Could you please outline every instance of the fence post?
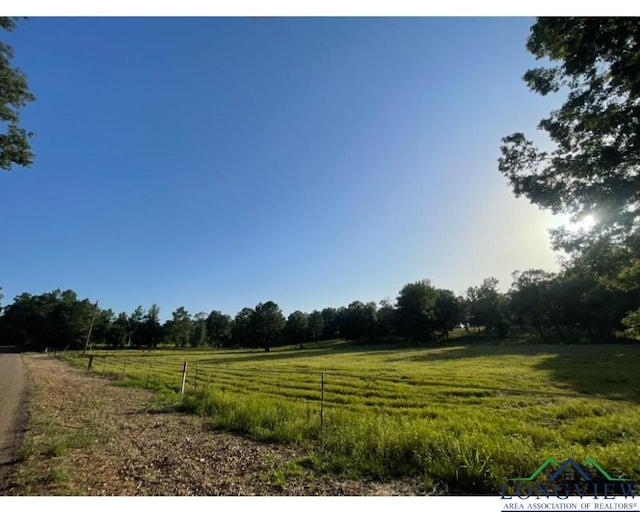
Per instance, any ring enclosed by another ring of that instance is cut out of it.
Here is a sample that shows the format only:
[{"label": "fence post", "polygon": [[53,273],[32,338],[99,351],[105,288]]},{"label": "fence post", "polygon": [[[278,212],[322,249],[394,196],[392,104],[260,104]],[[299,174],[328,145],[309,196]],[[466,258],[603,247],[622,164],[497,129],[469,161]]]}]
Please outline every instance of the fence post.
[{"label": "fence post", "polygon": [[148,385],[150,377],[151,369],[152,365],[150,362],[149,365],[148,373],[145,385],[145,388],[149,386]]},{"label": "fence post", "polygon": [[127,362],[127,359],[125,358],[123,363],[123,367],[121,377],[121,379],[124,379],[126,366]]},{"label": "fence post", "polygon": [[324,411],[324,372],[321,372],[321,403],[320,420],[321,428],[323,427]]},{"label": "fence post", "polygon": [[88,359],[87,373],[88,372],[90,371],[92,367],[94,355],[90,355]]},{"label": "fence post", "polygon": [[181,400],[183,398],[186,381],[186,376],[188,367],[188,363],[185,359],[183,366],[183,370],[182,383],[180,396]]},{"label": "fence post", "polygon": [[194,384],[194,390],[198,389],[197,388],[198,370],[198,363],[196,363],[195,367]]}]

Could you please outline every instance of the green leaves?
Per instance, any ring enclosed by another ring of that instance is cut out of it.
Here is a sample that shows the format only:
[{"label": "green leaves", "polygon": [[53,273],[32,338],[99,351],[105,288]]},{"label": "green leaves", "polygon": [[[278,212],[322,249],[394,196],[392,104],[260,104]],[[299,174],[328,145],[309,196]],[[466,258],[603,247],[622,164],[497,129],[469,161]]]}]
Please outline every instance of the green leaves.
[{"label": "green leaves", "polygon": [[546,133],[556,149],[549,153],[541,151],[521,133],[515,133],[502,139],[501,154],[498,164],[499,170],[507,179],[516,196],[525,196],[533,203],[557,213],[568,212],[575,216],[588,213],[595,215],[598,221],[597,228],[581,234],[569,236],[560,230],[555,233],[555,246],[575,255],[595,240],[605,238],[619,244],[625,244],[632,233],[637,230],[640,207],[640,24],[633,18],[539,18],[532,28],[526,48],[538,58],[548,60],[550,65],[527,70],[523,78],[532,91],[542,95],[567,91],[563,105],[540,122],[538,128]]},{"label": "green leaves", "polygon": [[[12,47],[0,41],[0,131],[0,168],[10,170],[14,164],[28,166],[32,164],[34,156],[30,149],[29,139],[34,135],[19,126],[20,117],[19,115],[20,109],[36,99],[29,89],[26,76],[22,71],[12,66],[11,61],[14,55]],[[15,19],[3,17],[0,21],[0,28],[11,32],[15,27]]]}]

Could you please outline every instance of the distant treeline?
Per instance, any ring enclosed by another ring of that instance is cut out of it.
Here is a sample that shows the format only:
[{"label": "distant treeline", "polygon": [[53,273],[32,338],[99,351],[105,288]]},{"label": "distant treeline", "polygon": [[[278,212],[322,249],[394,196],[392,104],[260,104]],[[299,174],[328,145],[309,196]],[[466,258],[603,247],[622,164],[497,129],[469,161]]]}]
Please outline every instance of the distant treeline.
[{"label": "distant treeline", "polygon": [[176,308],[170,320],[161,323],[159,319],[160,308],[155,304],[146,311],[141,305],[131,313],[122,312],[116,315],[111,309],[102,309],[87,299],[80,299],[73,290],[57,290],[39,295],[23,293],[2,309],[0,316],[0,344],[10,344],[33,350],[49,348],[83,348],[91,328],[90,343],[107,345],[114,348],[170,346],[182,347],[237,346],[269,349],[277,345],[341,338],[366,342],[431,341],[448,338],[450,332],[457,327],[498,337],[508,337],[515,326],[521,331],[526,327],[544,342],[573,343],[608,342],[621,337],[636,338],[635,329],[625,329],[627,321],[640,306],[640,292],[608,287],[599,281],[569,269],[558,274],[537,270],[514,272],[512,285],[508,293],[500,293],[496,278],[485,279],[481,285],[469,287],[464,296],[457,296],[450,290],[436,288],[427,280],[407,284],[400,291],[395,301],[367,302],[355,301],[345,307],[329,307],[311,312],[294,311],[286,319],[277,303],[270,301],[242,309],[233,318],[217,310],[191,314],[183,307]]}]

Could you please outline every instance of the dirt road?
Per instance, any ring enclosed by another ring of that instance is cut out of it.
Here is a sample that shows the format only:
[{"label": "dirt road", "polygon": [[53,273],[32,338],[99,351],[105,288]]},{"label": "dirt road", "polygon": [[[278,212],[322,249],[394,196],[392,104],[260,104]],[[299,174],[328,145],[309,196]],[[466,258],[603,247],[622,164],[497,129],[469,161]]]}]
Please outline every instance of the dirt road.
[{"label": "dirt road", "polygon": [[26,393],[26,373],[21,354],[13,347],[0,346],[0,481],[13,460],[14,452],[18,444],[20,433],[19,427]]}]

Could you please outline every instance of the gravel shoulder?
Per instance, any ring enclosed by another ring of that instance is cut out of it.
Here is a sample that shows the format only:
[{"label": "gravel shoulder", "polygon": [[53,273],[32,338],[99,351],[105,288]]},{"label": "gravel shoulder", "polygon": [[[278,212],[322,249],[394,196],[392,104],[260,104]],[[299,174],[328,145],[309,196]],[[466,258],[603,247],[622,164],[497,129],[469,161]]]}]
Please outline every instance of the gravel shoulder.
[{"label": "gravel shoulder", "polygon": [[304,465],[305,454],[281,445],[260,443],[242,436],[210,430],[202,418],[179,413],[173,408],[160,405],[152,393],[146,390],[115,385],[112,381],[92,376],[46,355],[26,355],[22,357],[30,373],[29,422],[22,446],[8,476],[0,480],[0,495],[90,495],[127,496],[146,495],[169,496],[196,495],[333,495],[414,495],[423,493],[419,482],[406,480],[385,482],[362,480],[344,480],[331,475],[315,473]]},{"label": "gravel shoulder", "polygon": [[15,454],[22,440],[23,428],[26,421],[25,413],[26,394],[28,379],[21,355],[15,347],[1,346],[0,351],[0,483],[4,480],[15,461]]}]

